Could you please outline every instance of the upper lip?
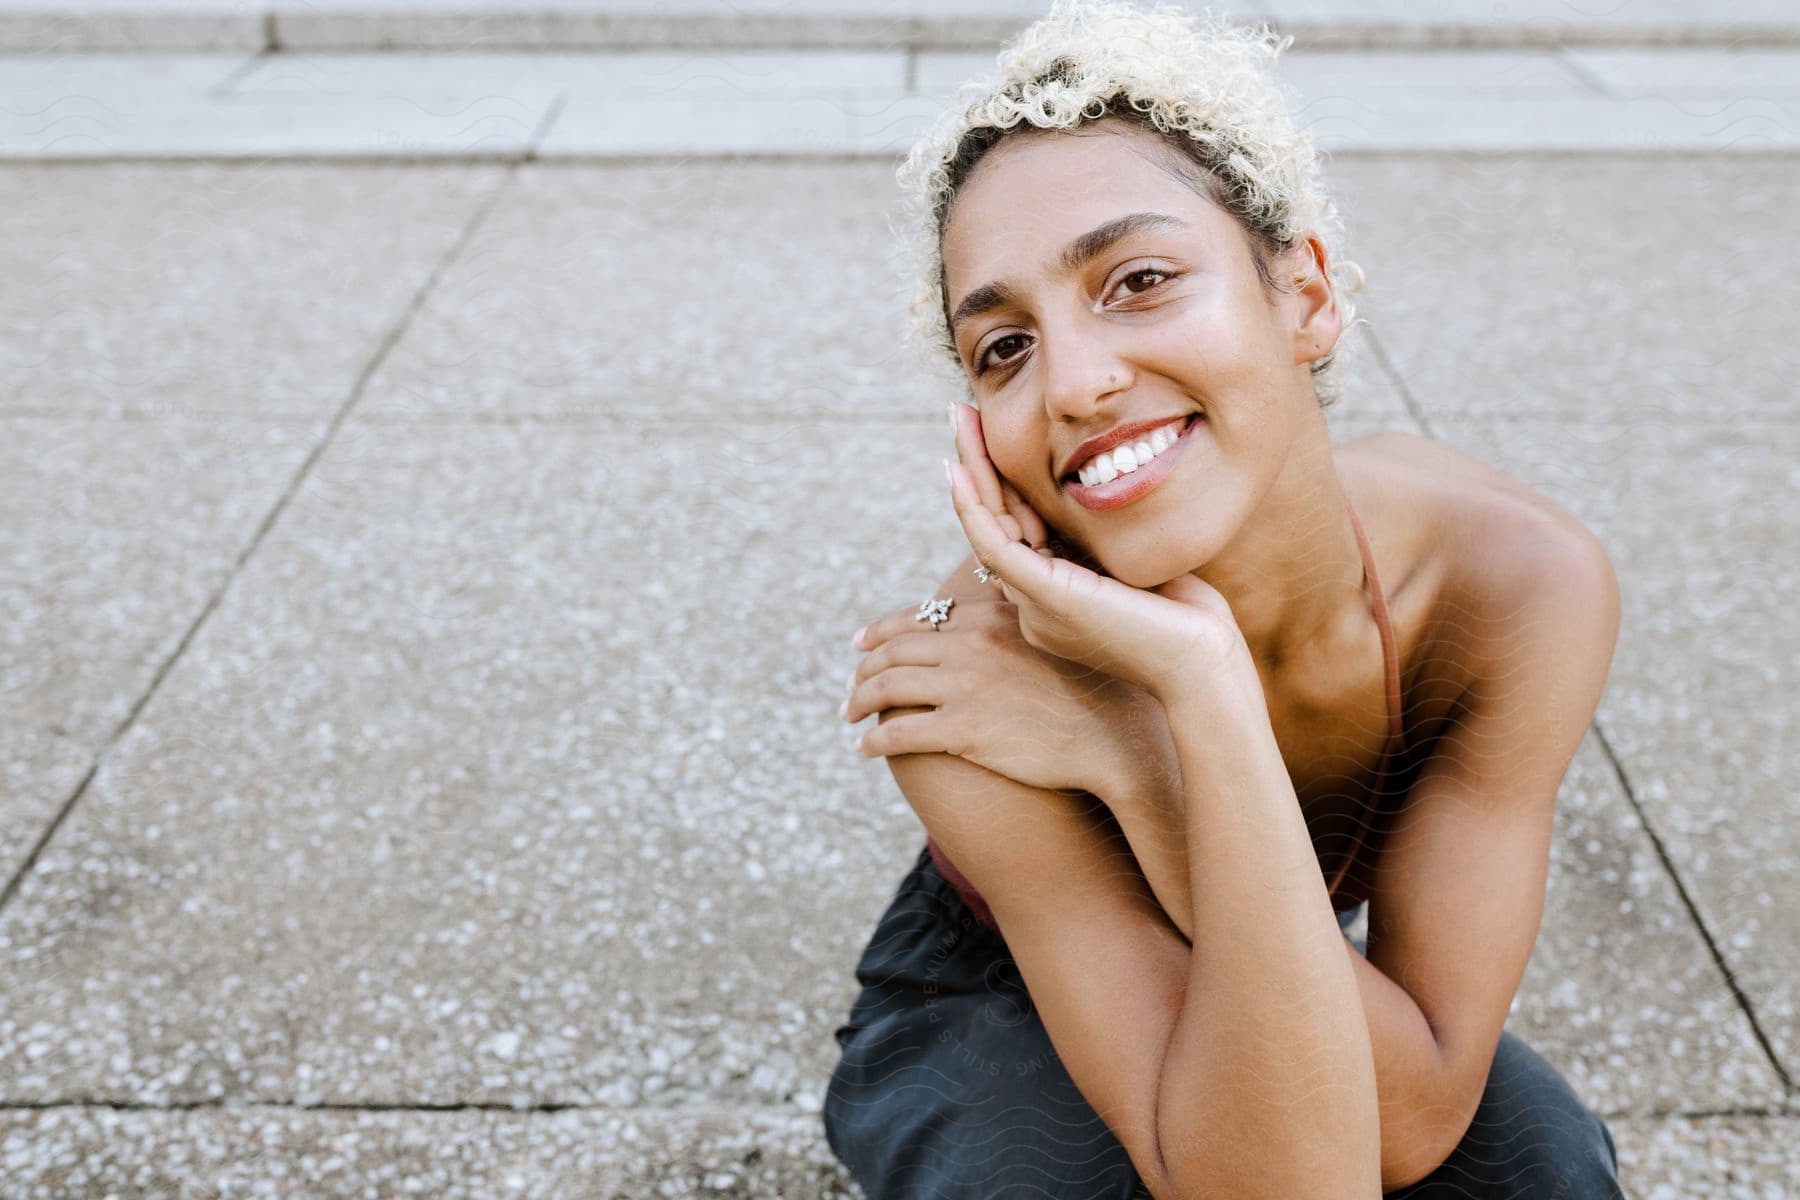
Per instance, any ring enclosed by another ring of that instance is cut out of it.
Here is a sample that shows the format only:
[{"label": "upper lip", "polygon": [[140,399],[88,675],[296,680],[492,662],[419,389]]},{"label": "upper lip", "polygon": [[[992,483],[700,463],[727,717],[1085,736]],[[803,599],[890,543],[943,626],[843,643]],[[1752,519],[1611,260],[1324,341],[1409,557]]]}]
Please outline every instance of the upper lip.
[{"label": "upper lip", "polygon": [[1064,462],[1058,478],[1066,478],[1074,474],[1077,467],[1085,463],[1091,458],[1116,446],[1139,439],[1154,430],[1177,420],[1186,421],[1193,413],[1165,415],[1155,418],[1121,424],[1101,434],[1083,441]]}]

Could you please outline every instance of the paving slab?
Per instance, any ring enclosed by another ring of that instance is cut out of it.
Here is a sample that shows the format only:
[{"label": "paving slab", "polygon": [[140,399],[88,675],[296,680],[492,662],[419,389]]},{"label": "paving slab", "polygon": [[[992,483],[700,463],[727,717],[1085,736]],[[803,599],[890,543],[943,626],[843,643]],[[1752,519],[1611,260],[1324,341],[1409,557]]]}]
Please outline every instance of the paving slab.
[{"label": "paving slab", "polygon": [[1800,363],[1785,334],[1781,306],[1766,301],[1791,289],[1787,259],[1766,249],[1800,236],[1800,211],[1788,202],[1795,171],[1790,160],[1714,156],[1701,169],[1655,158],[1610,155],[1573,158],[1447,156],[1428,158],[1338,160],[1330,170],[1366,276],[1370,309],[1379,307],[1383,324],[1370,326],[1425,416],[1585,417],[1629,423],[1752,418],[1788,421],[1797,416],[1792,383]]},{"label": "paving slab", "polygon": [[1506,1026],[1560,1068],[1585,1102],[1604,1114],[1648,1115],[1687,1111],[1778,1109],[1785,1095],[1782,1084],[1701,937],[1594,732],[1589,730],[1564,780],[1559,799],[1542,929]]},{"label": "paving slab", "polygon": [[1622,631],[1599,721],[1634,793],[1790,1077],[1800,1076],[1800,916],[1790,901],[1800,864],[1800,812],[1794,805],[1793,667],[1800,648],[1788,601],[1800,586],[1800,527],[1785,500],[1794,493],[1800,432],[1791,422],[1607,423],[1455,419],[1436,421],[1437,434],[1548,494],[1583,520],[1606,544],[1622,583]]},{"label": "paving slab", "polygon": [[[952,563],[954,516],[931,479],[948,433],[940,421],[908,424],[916,471],[872,479],[854,469],[861,446],[811,429],[747,427],[723,434],[681,425],[650,437],[626,427],[364,426],[346,430],[0,918],[0,948],[15,965],[0,988],[0,1063],[6,1098],[138,1097],[156,1104],[221,1097],[327,1102],[783,1103],[822,1084],[862,931],[830,921],[871,890],[860,863],[902,861],[904,802],[872,787],[886,769],[851,752],[852,732],[833,720],[851,632],[877,603],[927,587]],[[633,527],[619,521],[619,497],[663,490],[668,477],[688,480],[675,502],[648,505]],[[918,526],[900,535],[880,514],[919,511]],[[701,577],[731,577],[723,594]]]},{"label": "paving slab", "polygon": [[0,635],[0,887],[10,879],[213,595],[323,429],[300,423],[60,420],[0,415]]},{"label": "paving slab", "polygon": [[1618,1151],[1622,1179],[1637,1200],[1688,1200],[1697,1196],[1715,1200],[1781,1200],[1800,1192],[1800,1120],[1790,1116],[1761,1118],[1708,1117],[1651,1119],[1622,1119],[1609,1122]]},{"label": "paving slab", "polygon": [[418,1195],[460,1200],[520,1197],[700,1196],[752,1200],[776,1196],[802,1200],[860,1200],[861,1194],[829,1153],[816,1111],[719,1107],[687,1111],[437,1112],[349,1112],[246,1106],[169,1112],[96,1109],[0,1110],[0,1182],[10,1200],[64,1200],[68,1196],[246,1197]]},{"label": "paving slab", "polygon": [[363,413],[400,418],[510,414],[566,418],[582,416],[918,416],[934,420],[954,389],[923,374],[902,342],[907,280],[892,256],[885,223],[898,198],[890,164],[673,164],[619,167],[529,166],[518,177],[371,384]]},{"label": "paving slab", "polygon": [[[910,269],[895,258],[888,224],[899,199],[890,164],[659,163],[627,166],[541,165],[524,168],[372,381],[359,413],[376,420],[530,416],[546,419],[813,416],[878,420],[911,414],[936,423],[946,400],[967,394],[961,381],[922,368],[904,340]],[[1343,409],[1402,417],[1406,411],[1395,387],[1358,347],[1345,352]]]},{"label": "paving slab", "polygon": [[0,291],[0,413],[131,415],[150,418],[318,418],[336,411],[373,355],[502,176],[498,169],[380,166],[322,169],[291,164],[146,166],[35,165],[0,171],[0,270],[10,286]]}]

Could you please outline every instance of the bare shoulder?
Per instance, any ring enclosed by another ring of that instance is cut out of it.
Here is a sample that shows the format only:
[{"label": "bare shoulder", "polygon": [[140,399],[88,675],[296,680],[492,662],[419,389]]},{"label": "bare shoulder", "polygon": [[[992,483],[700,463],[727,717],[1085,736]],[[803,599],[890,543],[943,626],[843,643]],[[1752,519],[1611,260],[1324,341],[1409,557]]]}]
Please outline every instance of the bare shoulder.
[{"label": "bare shoulder", "polygon": [[1429,562],[1437,613],[1457,623],[1473,663],[1491,666],[1549,642],[1566,643],[1572,630],[1580,634],[1580,646],[1559,645],[1560,651],[1582,650],[1601,671],[1610,659],[1618,621],[1618,583],[1602,541],[1576,516],[1537,489],[1458,448],[1408,431],[1384,430],[1342,444],[1342,456],[1362,479],[1357,495],[1369,494],[1389,521],[1409,528],[1403,540],[1418,561]]}]

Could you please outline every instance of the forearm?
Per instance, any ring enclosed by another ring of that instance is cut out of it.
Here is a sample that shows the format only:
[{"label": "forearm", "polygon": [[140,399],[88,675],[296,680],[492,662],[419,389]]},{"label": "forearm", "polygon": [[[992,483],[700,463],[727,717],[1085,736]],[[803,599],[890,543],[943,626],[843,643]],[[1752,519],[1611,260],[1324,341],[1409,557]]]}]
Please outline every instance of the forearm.
[{"label": "forearm", "polygon": [[1249,704],[1228,705],[1208,697],[1177,696],[1166,707],[1181,776],[1192,940],[1187,994],[1166,1049],[1157,1098],[1157,1125],[1163,1156],[1173,1178],[1234,1195],[1378,1196],[1381,1159],[1375,1071],[1359,986],[1330,905],[1293,788],[1267,722],[1244,717]]},{"label": "forearm", "polygon": [[[1473,1113],[1447,1110],[1435,1097],[1441,1094],[1442,1060],[1432,1030],[1410,995],[1342,938],[1355,976],[1370,1037],[1380,1115],[1381,1173],[1383,1190],[1395,1190],[1433,1171],[1460,1139]],[[1191,944],[1194,925],[1187,853],[1187,827],[1181,775],[1166,721],[1159,721],[1135,734],[1104,796],[1150,887],[1172,922]]]},{"label": "forearm", "polygon": [[1380,1117],[1382,1187],[1391,1191],[1413,1183],[1436,1170],[1462,1140],[1474,1115],[1473,1108],[1452,1107],[1443,1101],[1445,1065],[1435,1034],[1415,1001],[1401,986],[1356,950],[1346,936],[1342,945],[1355,974],[1367,1024],[1375,1068]]}]

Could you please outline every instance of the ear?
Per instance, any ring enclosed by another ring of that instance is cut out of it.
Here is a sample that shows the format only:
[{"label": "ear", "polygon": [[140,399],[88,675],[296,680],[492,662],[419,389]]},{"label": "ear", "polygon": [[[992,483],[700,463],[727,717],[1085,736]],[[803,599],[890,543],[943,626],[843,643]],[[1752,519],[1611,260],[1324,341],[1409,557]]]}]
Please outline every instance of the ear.
[{"label": "ear", "polygon": [[1291,290],[1287,307],[1291,319],[1295,363],[1311,363],[1331,352],[1341,334],[1343,321],[1329,272],[1329,252],[1315,233],[1309,230],[1302,232],[1296,243],[1278,257],[1273,265],[1279,273],[1276,277],[1283,287]]}]

